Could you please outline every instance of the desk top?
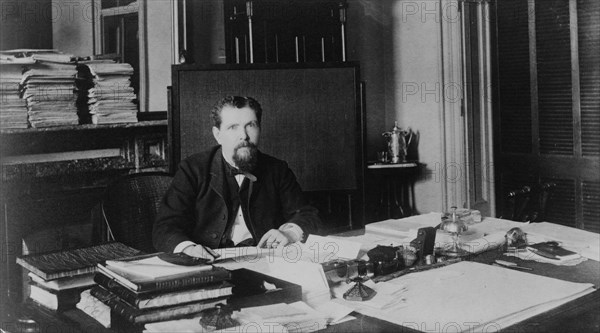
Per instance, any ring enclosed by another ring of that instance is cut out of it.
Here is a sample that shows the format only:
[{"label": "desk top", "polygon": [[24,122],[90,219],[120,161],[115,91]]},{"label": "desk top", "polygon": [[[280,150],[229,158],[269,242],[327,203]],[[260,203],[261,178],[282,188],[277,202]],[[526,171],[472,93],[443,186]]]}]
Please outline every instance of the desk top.
[{"label": "desk top", "polygon": [[[600,314],[597,310],[600,306],[600,291],[596,290],[594,292],[574,300],[548,311],[530,318],[508,327],[503,328],[503,331],[514,331],[525,332],[536,331],[540,332],[553,331],[597,331],[600,327]],[[575,266],[557,266],[550,264],[504,256],[500,250],[496,249],[471,256],[466,260],[490,265],[497,258],[515,262],[521,266],[527,266],[533,268],[532,274],[541,275],[567,281],[583,283],[593,283],[596,287],[600,286],[600,262],[592,260],[587,260]],[[50,320],[49,324],[55,326],[62,322],[69,331],[75,331],[74,326],[79,327],[81,331],[112,332],[102,327],[91,318],[76,309],[59,314],[53,314],[27,304],[24,311],[40,323]],[[417,332],[413,328],[396,325],[392,323],[357,313],[352,313],[358,319],[328,327],[324,332],[385,332],[390,331]],[[355,236],[364,234],[364,229],[337,234],[339,236]],[[429,326],[426,330],[436,330]]]}]

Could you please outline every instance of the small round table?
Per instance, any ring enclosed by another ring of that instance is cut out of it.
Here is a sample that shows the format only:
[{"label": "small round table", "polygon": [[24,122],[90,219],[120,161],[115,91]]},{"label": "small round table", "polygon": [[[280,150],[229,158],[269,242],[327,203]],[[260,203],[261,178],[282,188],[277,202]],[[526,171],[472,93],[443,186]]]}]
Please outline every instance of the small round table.
[{"label": "small round table", "polygon": [[374,176],[377,180],[379,185],[380,198],[377,216],[381,216],[381,210],[385,210],[387,218],[400,218],[412,215],[414,208],[414,182],[417,172],[419,163],[415,162],[403,162],[394,164],[390,163],[374,163],[367,166],[368,172]]}]

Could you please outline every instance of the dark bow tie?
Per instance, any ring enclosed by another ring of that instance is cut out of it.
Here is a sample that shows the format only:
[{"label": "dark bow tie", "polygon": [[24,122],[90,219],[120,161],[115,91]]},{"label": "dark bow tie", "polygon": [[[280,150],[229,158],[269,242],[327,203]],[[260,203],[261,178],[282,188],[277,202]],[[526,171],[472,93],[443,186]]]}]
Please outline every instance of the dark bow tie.
[{"label": "dark bow tie", "polygon": [[226,171],[228,175],[231,175],[233,176],[238,175],[243,175],[244,173],[244,172],[237,168],[233,166],[226,162],[225,161]]},{"label": "dark bow tie", "polygon": [[227,168],[228,174],[233,176],[240,175],[245,175],[243,174],[245,173],[240,170],[231,166],[228,166]]},{"label": "dark bow tie", "polygon": [[243,175],[247,178],[249,178],[252,182],[256,181],[256,177],[250,173],[246,172],[244,172],[232,166],[227,163],[226,166],[226,170],[227,174],[235,177],[237,175]]}]

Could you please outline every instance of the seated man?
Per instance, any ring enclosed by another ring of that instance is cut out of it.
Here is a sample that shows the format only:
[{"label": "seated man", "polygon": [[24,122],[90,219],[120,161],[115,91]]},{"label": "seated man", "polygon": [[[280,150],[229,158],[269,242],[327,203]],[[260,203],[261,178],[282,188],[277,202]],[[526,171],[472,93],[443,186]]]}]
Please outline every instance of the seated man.
[{"label": "seated man", "polygon": [[192,155],[182,161],[170,187],[164,197],[153,230],[153,245],[160,252],[183,252],[189,255],[214,260],[213,248],[239,246],[279,247],[302,240],[310,233],[314,233],[320,223],[317,210],[306,203],[301,189],[287,163],[259,151],[257,147],[260,135],[262,109],[257,101],[249,97],[228,96],[218,102],[211,111],[213,125],[212,132],[219,145],[207,151]]}]

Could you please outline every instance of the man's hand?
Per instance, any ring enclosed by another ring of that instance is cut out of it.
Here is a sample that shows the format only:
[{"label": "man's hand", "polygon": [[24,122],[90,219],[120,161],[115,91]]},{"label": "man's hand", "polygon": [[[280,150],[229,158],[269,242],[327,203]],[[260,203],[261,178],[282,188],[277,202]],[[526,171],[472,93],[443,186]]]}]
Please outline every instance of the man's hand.
[{"label": "man's hand", "polygon": [[209,248],[205,248],[204,246],[197,244],[199,245],[192,245],[185,248],[182,252],[188,255],[193,257],[204,258],[209,260],[209,263],[212,263],[218,256],[218,254],[217,254]]},{"label": "man's hand", "polygon": [[276,248],[285,246],[293,242],[289,239],[287,235],[281,231],[276,229],[272,229],[265,233],[262,237],[257,246],[267,248]]}]

